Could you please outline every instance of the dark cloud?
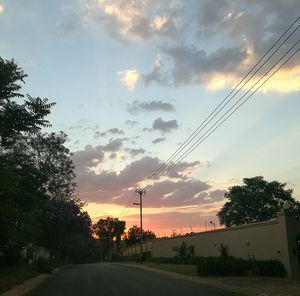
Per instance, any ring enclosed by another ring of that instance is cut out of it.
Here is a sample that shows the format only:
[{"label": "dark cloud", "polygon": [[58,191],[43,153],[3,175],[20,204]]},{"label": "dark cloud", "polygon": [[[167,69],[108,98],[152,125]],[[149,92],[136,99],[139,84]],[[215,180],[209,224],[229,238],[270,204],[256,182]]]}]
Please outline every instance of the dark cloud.
[{"label": "dark cloud", "polygon": [[150,128],[146,128],[146,127],[141,130],[143,131],[150,132],[154,130]]},{"label": "dark cloud", "polygon": [[110,139],[109,143],[105,145],[100,145],[96,147],[96,149],[107,152],[116,152],[120,150],[123,146],[123,142],[127,140],[127,138],[119,138],[115,139]]},{"label": "dark cloud", "polygon": [[156,144],[164,141],[167,139],[164,137],[160,137],[155,139],[151,142],[154,144]]},{"label": "dark cloud", "polygon": [[123,130],[121,130],[117,128],[110,128],[112,129],[108,129],[107,132],[112,134],[119,135],[124,135],[124,134]]},{"label": "dark cloud", "polygon": [[226,191],[224,190],[213,190],[215,191],[210,191],[206,199],[206,201],[211,201],[213,202],[218,201],[222,201],[224,199],[224,195]]},{"label": "dark cloud", "polygon": [[[182,9],[180,5],[171,3],[165,3],[157,0],[135,1],[119,0],[117,1],[105,1],[90,3],[81,9],[84,18],[87,18],[97,24],[104,28],[111,37],[121,42],[126,43],[132,40],[139,39],[168,38],[167,39],[180,35],[180,17],[182,13]],[[108,4],[109,6],[114,8],[111,13],[106,13]]]},{"label": "dark cloud", "polygon": [[138,123],[137,121],[130,120],[126,120],[125,123],[126,124],[130,126],[131,127],[133,127],[139,124]]},{"label": "dark cloud", "polygon": [[[157,169],[161,167],[163,163],[157,158],[146,156],[129,164],[119,173],[105,170],[98,174],[93,171],[82,171],[77,174],[77,180],[81,193],[82,200],[106,203],[114,203],[123,205],[128,202],[128,193],[130,188],[137,188],[141,181],[146,181]],[[189,205],[209,204],[220,200],[221,193],[217,191],[210,194],[211,187],[208,183],[188,177],[191,171],[195,170],[202,164],[199,162],[184,162],[167,174],[168,178],[155,184],[147,194],[147,206],[152,207],[160,207],[165,206],[167,207]],[[118,154],[112,153],[109,158],[115,159]]]},{"label": "dark cloud", "polygon": [[132,157],[134,157],[140,154],[144,154],[146,151],[144,149],[140,148],[136,149],[132,148],[132,149],[130,148],[126,148],[128,149],[124,149],[129,152]]},{"label": "dark cloud", "polygon": [[153,123],[152,128],[153,130],[157,130],[163,133],[166,133],[172,131],[170,130],[178,129],[179,126],[178,125],[177,120],[163,121],[159,116]]},{"label": "dark cloud", "polygon": [[74,125],[67,128],[70,130],[77,130],[82,128],[82,126],[80,125]]},{"label": "dark cloud", "polygon": [[59,24],[54,31],[54,34],[63,37],[65,37],[74,33],[78,31],[83,27],[79,18],[74,17],[72,18],[71,18],[67,21]]},{"label": "dark cloud", "polygon": [[107,135],[105,134],[107,133],[103,132],[96,131],[94,134],[94,139],[98,139],[102,137],[105,137]]},{"label": "dark cloud", "polygon": [[[276,0],[272,1],[220,0],[213,1],[209,0],[197,1],[195,9],[195,16],[191,21],[189,28],[189,33],[196,37],[197,41],[191,46],[187,46],[185,42],[179,42],[175,45],[169,47],[165,46],[161,48],[162,58],[156,59],[152,70],[141,75],[146,85],[153,82],[165,86],[178,86],[192,84],[202,84],[211,88],[211,81],[220,75],[224,76],[225,83],[230,84],[243,76],[246,72],[271,46],[280,35],[299,15],[299,0],[290,0],[286,1]],[[291,68],[299,64],[300,57],[298,56],[286,66]],[[288,40],[282,49],[287,48],[297,40],[296,36]],[[200,44],[210,44],[204,48]]]},{"label": "dark cloud", "polygon": [[104,157],[104,152],[100,150],[96,149],[90,145],[86,145],[84,149],[84,150],[74,152],[72,156],[72,159],[74,163],[76,171],[79,172],[88,170],[89,167],[92,167],[103,161]]},{"label": "dark cloud", "polygon": [[[147,84],[154,82],[161,84],[167,84],[164,82],[168,80],[167,85],[174,85],[178,86],[186,84],[193,84],[206,83],[211,76],[216,73],[232,73],[237,70],[241,63],[247,56],[246,48],[242,46],[233,47],[231,48],[221,48],[209,53],[201,49],[199,49],[195,46],[178,46],[180,47],[164,48],[163,51],[167,57],[171,59],[174,66],[169,74],[166,73],[168,70],[161,66],[154,76],[154,72],[144,75],[144,79]],[[165,78],[162,83],[161,77],[164,76]]]},{"label": "dark cloud", "polygon": [[176,164],[175,168],[173,162],[171,162],[169,163],[167,168],[173,168],[174,167],[174,169],[170,170],[170,172],[168,174],[169,177],[176,178],[181,178],[186,179],[192,172],[198,168],[203,166],[203,164],[199,161],[196,161],[192,162],[186,162],[174,163]]},{"label": "dark cloud", "polygon": [[97,124],[93,127],[93,131],[94,129],[95,131],[99,129],[100,125],[101,124]]},{"label": "dark cloud", "polygon": [[298,10],[299,4],[299,0],[294,0],[282,1],[278,0],[270,1],[261,1],[257,0],[251,1],[209,1],[208,0],[199,2],[199,8],[197,18],[197,22],[199,26],[199,35],[201,36],[212,38],[216,36],[222,35],[231,40],[241,40],[245,39],[252,47],[256,56],[261,56],[266,50],[272,44],[291,22],[297,18],[299,14]]},{"label": "dark cloud", "polygon": [[136,114],[140,111],[150,112],[155,111],[160,111],[167,112],[174,111],[175,109],[173,104],[161,101],[162,100],[157,101],[143,102],[138,102],[136,99],[135,101],[127,106],[127,111],[131,114]]}]

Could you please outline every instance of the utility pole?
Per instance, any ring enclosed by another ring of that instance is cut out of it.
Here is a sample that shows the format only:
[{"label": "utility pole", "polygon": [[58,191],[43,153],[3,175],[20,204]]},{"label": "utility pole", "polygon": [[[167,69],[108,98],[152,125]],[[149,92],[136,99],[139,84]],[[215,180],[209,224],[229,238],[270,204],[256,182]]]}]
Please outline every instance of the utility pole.
[{"label": "utility pole", "polygon": [[140,207],[140,256],[141,264],[143,264],[143,234],[142,217],[142,199],[143,197],[146,193],[146,191],[142,189],[136,189],[135,191],[138,195],[139,193],[139,203],[132,203],[135,205],[139,205]]}]

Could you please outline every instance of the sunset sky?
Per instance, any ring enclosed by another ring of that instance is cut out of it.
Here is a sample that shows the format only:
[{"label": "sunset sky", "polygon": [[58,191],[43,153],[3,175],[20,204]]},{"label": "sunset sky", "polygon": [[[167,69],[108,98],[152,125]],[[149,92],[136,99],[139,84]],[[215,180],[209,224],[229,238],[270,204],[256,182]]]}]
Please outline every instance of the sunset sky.
[{"label": "sunset sky", "polygon": [[[14,58],[28,75],[23,92],[36,96],[46,97],[57,103],[49,117],[53,126],[50,130],[67,132],[69,139],[68,146],[71,150],[76,168],[79,197],[88,203],[86,208],[93,219],[124,215],[128,228],[138,223],[138,208],[130,207],[124,212],[134,189],[160,166],[198,126],[284,31],[299,15],[300,0],[214,0],[175,1],[149,0],[132,1],[126,0],[52,0],[36,1],[0,0],[0,56],[7,59]],[[242,178],[262,175],[268,180],[276,180],[287,183],[287,187],[294,189],[294,197],[300,201],[300,62],[299,52],[238,111],[169,174],[148,190],[144,200],[144,226],[160,235],[169,235],[174,228],[178,233],[203,230],[205,221],[218,221],[216,213],[224,203],[224,191],[230,186],[242,183]],[[285,45],[286,49],[300,39],[300,28]]]}]

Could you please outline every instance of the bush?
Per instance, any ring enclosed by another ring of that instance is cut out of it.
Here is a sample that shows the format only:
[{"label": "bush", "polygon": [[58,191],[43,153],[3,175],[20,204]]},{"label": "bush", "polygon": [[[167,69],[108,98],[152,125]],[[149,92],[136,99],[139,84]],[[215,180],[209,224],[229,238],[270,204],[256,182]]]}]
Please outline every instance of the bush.
[{"label": "bush", "polygon": [[237,259],[232,257],[206,257],[208,258],[203,258],[201,263],[198,266],[198,274],[202,276],[241,276],[246,274],[247,272],[248,266],[247,261],[241,259]]},{"label": "bush", "polygon": [[270,260],[266,261],[252,261],[250,272],[251,274],[261,276],[280,277],[285,277],[286,275],[286,271],[283,264],[279,261],[275,260]]},{"label": "bush", "polygon": [[41,257],[39,257],[36,262],[36,270],[42,273],[51,273],[52,269],[52,265],[50,261],[48,259]]},{"label": "bush", "polygon": [[276,260],[263,261],[249,260],[240,259],[232,257],[209,257],[205,258],[200,258],[198,266],[198,274],[202,276],[232,276],[255,275],[260,276],[281,277],[285,277],[286,273],[284,266],[282,263]]}]

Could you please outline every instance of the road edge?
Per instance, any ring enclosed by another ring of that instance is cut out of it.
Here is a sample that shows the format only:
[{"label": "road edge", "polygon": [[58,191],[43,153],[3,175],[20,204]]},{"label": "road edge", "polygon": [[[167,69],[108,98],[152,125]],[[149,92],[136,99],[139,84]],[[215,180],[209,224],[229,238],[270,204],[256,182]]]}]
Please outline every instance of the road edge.
[{"label": "road edge", "polygon": [[15,286],[9,290],[1,294],[1,296],[23,296],[25,295],[40,284],[42,283],[49,278],[55,275],[58,271],[62,269],[64,267],[58,267],[60,268],[56,268],[51,272],[53,273],[46,274],[44,273],[25,281],[21,284]]}]

